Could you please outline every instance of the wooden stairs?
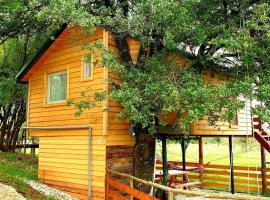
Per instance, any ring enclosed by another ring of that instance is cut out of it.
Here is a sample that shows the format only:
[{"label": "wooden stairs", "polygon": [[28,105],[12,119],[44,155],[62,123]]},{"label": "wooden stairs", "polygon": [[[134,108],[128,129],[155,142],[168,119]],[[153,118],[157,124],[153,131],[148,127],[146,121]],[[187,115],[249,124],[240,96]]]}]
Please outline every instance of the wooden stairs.
[{"label": "wooden stairs", "polygon": [[262,147],[270,153],[270,135],[267,134],[263,129],[261,120],[257,117],[255,117],[257,116],[253,117],[253,135],[256,140],[260,143]]}]

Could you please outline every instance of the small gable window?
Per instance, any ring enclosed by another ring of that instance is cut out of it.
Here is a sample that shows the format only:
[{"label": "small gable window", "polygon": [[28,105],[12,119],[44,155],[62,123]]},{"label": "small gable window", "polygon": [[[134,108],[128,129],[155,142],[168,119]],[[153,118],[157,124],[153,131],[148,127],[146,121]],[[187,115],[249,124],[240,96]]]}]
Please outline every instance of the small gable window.
[{"label": "small gable window", "polygon": [[88,80],[93,78],[93,68],[92,55],[87,55],[82,61],[82,80]]},{"label": "small gable window", "polygon": [[64,102],[67,98],[67,71],[60,71],[62,72],[53,73],[48,75],[47,80],[48,85],[47,86],[48,89],[47,94],[47,100],[49,104],[54,103]]}]

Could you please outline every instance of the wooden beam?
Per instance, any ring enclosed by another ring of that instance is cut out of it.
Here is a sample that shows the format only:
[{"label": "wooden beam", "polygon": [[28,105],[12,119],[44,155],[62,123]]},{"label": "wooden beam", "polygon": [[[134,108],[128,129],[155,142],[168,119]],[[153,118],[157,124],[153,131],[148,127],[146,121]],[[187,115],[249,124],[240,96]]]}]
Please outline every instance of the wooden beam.
[{"label": "wooden beam", "polygon": [[265,150],[263,146],[261,144],[261,170],[262,186],[262,194],[265,194],[267,191],[267,186],[266,171],[267,173],[266,164],[266,159]]},{"label": "wooden beam", "polygon": [[229,148],[230,164],[230,181],[231,193],[233,194],[235,193],[234,182],[234,171],[233,156],[233,147],[232,140],[232,136],[229,136]]}]

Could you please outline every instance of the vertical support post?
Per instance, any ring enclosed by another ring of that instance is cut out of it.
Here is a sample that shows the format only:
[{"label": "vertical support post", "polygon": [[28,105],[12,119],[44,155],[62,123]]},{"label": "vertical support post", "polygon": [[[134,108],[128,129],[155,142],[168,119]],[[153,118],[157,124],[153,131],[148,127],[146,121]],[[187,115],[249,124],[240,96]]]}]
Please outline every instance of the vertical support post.
[{"label": "vertical support post", "polygon": [[167,140],[166,136],[162,136],[162,157],[163,163],[162,161],[163,167],[163,185],[167,186],[167,182],[168,170],[167,152],[166,138]]},{"label": "vertical support post", "polygon": [[235,193],[234,182],[234,171],[233,156],[233,147],[232,140],[232,136],[229,136],[229,147],[230,163],[230,179],[231,193],[233,194]]},{"label": "vertical support post", "polygon": [[[165,186],[167,186],[168,176],[168,168],[167,153],[167,149],[166,138],[167,140],[166,136],[162,136],[161,138],[162,144],[162,157],[163,173],[162,184]],[[165,191],[163,191],[163,199],[167,199]]]},{"label": "vertical support post", "polygon": [[183,171],[186,171],[186,155],[185,146],[185,142],[182,136],[181,146],[182,152],[182,165]]},{"label": "vertical support post", "polygon": [[[133,183],[133,179],[130,179],[130,187],[133,188],[134,184]],[[130,200],[133,200],[134,199],[132,195],[130,196]]]},{"label": "vertical support post", "polygon": [[26,135],[26,131],[24,130],[23,136],[24,134],[23,138],[24,136],[24,154],[26,154],[26,146],[27,140]]},{"label": "vertical support post", "polygon": [[169,192],[168,195],[168,200],[174,200],[174,193],[173,192]]},{"label": "vertical support post", "polygon": [[[186,171],[186,151],[184,137],[182,137],[181,145],[182,153],[182,167],[183,171]],[[183,175],[183,180],[184,182],[187,181],[185,175]],[[187,187],[183,188],[186,189],[186,188]]]},{"label": "vertical support post", "polygon": [[265,150],[263,146],[261,146],[261,169],[262,185],[262,194],[265,194],[267,189],[266,172],[267,172],[266,169],[267,171],[266,166],[266,159]]},{"label": "vertical support post", "polygon": [[[199,139],[199,164],[202,165],[203,165],[203,140],[202,135]],[[202,184],[201,183],[201,188],[203,188],[203,169],[201,169],[200,172],[200,181]]]}]

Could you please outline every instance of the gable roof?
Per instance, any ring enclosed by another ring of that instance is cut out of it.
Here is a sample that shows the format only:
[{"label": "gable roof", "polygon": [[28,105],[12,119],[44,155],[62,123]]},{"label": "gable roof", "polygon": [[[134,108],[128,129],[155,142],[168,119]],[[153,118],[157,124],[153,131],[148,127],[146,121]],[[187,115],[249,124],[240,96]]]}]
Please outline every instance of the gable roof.
[{"label": "gable roof", "polygon": [[52,35],[54,39],[49,38],[44,44],[37,54],[33,58],[29,63],[24,66],[16,76],[16,82],[21,83],[27,83],[27,81],[24,81],[22,80],[23,78],[27,73],[37,62],[51,46],[61,34],[66,28],[67,26],[67,24],[63,24],[60,29],[59,29]]}]

